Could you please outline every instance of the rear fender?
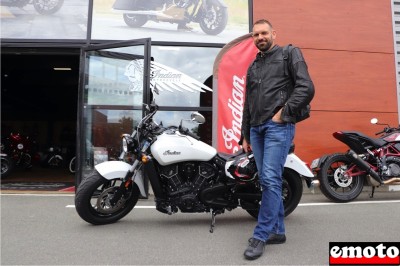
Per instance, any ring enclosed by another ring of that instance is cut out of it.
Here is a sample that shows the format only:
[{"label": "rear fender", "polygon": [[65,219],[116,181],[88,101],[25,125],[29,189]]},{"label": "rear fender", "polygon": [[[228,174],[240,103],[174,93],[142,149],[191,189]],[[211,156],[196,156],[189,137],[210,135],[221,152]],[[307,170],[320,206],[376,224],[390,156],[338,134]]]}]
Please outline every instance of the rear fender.
[{"label": "rear fender", "polygon": [[[100,174],[100,175],[108,180],[110,180],[120,178],[124,178],[129,171],[130,171],[131,165],[125,162],[121,161],[107,161],[96,165],[95,168]],[[143,176],[141,171],[139,171],[136,175],[134,181],[137,184],[141,194],[143,197],[147,197],[144,186]]]}]

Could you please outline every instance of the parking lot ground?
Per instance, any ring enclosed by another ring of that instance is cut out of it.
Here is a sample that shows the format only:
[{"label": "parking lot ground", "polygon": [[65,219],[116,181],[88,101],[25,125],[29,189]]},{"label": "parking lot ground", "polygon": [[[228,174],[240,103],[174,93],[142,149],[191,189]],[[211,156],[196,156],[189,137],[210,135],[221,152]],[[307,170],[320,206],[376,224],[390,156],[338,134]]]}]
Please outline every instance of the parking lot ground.
[{"label": "parking lot ground", "polygon": [[370,199],[364,191],[356,201],[344,204],[333,203],[320,194],[304,194],[301,202],[294,212],[286,218],[287,242],[283,245],[267,246],[265,254],[256,261],[246,261],[242,256],[256,221],[240,208],[217,216],[214,233],[209,233],[211,218],[209,213],[190,214],[186,213],[178,213],[170,216],[156,211],[154,207],[154,199],[139,200],[138,206],[124,218],[113,224],[102,226],[93,226],[83,221],[77,214],[74,208],[74,193],[27,193],[1,194],[1,265],[227,265],[328,265],[329,242],[376,241],[399,241],[398,226],[398,210],[400,210],[400,192],[377,192],[374,198]]}]

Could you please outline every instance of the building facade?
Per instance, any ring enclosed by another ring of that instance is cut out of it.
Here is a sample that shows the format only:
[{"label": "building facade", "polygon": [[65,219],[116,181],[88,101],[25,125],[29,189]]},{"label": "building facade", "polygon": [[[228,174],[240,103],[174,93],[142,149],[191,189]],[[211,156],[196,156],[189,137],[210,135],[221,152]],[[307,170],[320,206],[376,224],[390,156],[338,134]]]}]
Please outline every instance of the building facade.
[{"label": "building facade", "polygon": [[[212,0],[201,21],[201,11],[196,5],[204,1],[192,1],[54,0],[52,8],[28,3],[22,8],[10,5],[1,7],[2,83],[2,137],[16,131],[34,136],[39,151],[54,144],[63,147],[68,159],[77,155],[79,168],[76,176],[78,182],[86,170],[90,171],[100,161],[116,159],[120,151],[120,133],[129,133],[143,114],[143,104],[155,100],[160,107],[158,120],[165,124],[177,124],[192,111],[200,111],[208,120],[198,131],[205,142],[212,144],[218,132],[212,133],[213,117],[212,91],[176,87],[183,77],[189,77],[213,89],[212,77],[214,60],[224,45],[250,31],[253,21],[264,17],[270,20],[277,31],[277,41],[279,45],[292,44],[301,48],[305,57],[316,88],[311,117],[297,126],[296,139],[296,152],[306,163],[326,153],[345,151],[345,147],[332,137],[333,132],[339,130],[358,130],[370,136],[381,129],[368,122],[374,116],[384,123],[395,125],[399,123],[398,48],[397,35],[399,2],[395,0],[325,0],[274,1],[268,0]],[[159,94],[152,93],[155,79],[159,83]],[[170,68],[169,72],[161,72],[162,66]],[[143,20],[152,15],[152,20]]]}]

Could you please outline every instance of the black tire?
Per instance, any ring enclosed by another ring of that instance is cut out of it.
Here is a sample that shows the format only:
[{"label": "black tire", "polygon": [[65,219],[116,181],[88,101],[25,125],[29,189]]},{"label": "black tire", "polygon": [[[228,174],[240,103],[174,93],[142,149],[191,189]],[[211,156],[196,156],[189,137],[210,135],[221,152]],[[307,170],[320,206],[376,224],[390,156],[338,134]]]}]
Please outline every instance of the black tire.
[{"label": "black tire", "polygon": [[[303,185],[302,180],[298,173],[290,169],[285,168],[283,173],[282,196],[285,212],[285,218],[294,211],[298,205],[301,199],[303,191]],[[257,219],[258,217],[259,209],[250,209],[246,210],[251,216]]]},{"label": "black tire", "polygon": [[351,201],[357,198],[362,191],[364,183],[365,178],[363,175],[355,176],[350,179],[346,178],[340,171],[345,170],[352,164],[349,158],[344,154],[338,153],[330,156],[326,159],[321,168],[318,174],[318,178],[320,183],[320,189],[323,194],[329,199],[335,202],[342,203]]},{"label": "black tire", "polygon": [[226,27],[228,20],[228,12],[227,8],[222,6],[216,5],[209,5],[207,11],[203,11],[200,17],[200,19],[199,23],[200,27],[206,34],[211,35],[216,35],[222,32]]},{"label": "black tire", "polygon": [[74,174],[76,171],[76,163],[75,165],[76,160],[76,156],[75,156],[70,160],[69,165],[69,169],[70,173]]},{"label": "black tire", "polygon": [[101,225],[113,223],[119,220],[128,214],[135,206],[138,200],[140,191],[137,185],[133,183],[127,188],[126,196],[122,196],[118,202],[112,206],[110,205],[110,201],[120,187],[121,181],[120,179],[108,180],[104,178],[95,170],[93,173],[84,179],[78,187],[75,198],[75,207],[80,217],[87,222],[96,225]]},{"label": "black tire", "polygon": [[46,15],[50,15],[56,13],[62,6],[64,2],[64,0],[34,0],[33,3],[35,9],[39,14]]},{"label": "black tire", "polygon": [[1,156],[1,178],[7,178],[10,174],[14,166],[12,162],[9,158],[5,156]]},{"label": "black tire", "polygon": [[145,15],[137,15],[126,13],[124,15],[123,13],[124,22],[130,27],[137,28],[143,26],[148,20],[147,16]]},{"label": "black tire", "polygon": [[63,159],[60,157],[55,155],[51,157],[47,162],[49,167],[54,169],[59,168],[63,165]]}]

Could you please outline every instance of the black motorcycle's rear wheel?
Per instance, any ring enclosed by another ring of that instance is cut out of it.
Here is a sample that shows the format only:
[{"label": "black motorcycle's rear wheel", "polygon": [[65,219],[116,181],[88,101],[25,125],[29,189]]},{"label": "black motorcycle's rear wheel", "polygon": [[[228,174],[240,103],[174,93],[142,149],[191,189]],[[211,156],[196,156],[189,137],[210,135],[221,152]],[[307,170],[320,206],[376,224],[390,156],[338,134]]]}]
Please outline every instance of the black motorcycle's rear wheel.
[{"label": "black motorcycle's rear wheel", "polygon": [[327,158],[323,164],[318,174],[318,178],[320,183],[320,189],[323,194],[329,199],[335,202],[348,202],[353,200],[359,196],[362,191],[364,182],[364,176],[359,176],[347,177],[345,173],[351,164],[350,159],[344,154],[337,153],[339,154],[334,154]]},{"label": "black motorcycle's rear wheel", "polygon": [[[285,212],[285,216],[287,216],[295,210],[299,203],[301,199],[303,191],[303,185],[302,180],[298,173],[297,173],[292,170],[285,168],[283,173],[282,196]],[[259,209],[250,209],[246,210],[250,215],[257,219],[258,217]]]},{"label": "black motorcycle's rear wheel", "polygon": [[200,19],[199,24],[201,29],[207,34],[212,35],[216,35],[222,32],[225,28],[227,24],[228,20],[228,13],[227,8],[222,6],[217,5],[213,4],[215,5],[209,5],[207,6],[207,10],[202,12],[200,16]]},{"label": "black motorcycle's rear wheel", "polygon": [[117,195],[121,185],[121,179],[108,180],[104,178],[95,170],[91,175],[85,178],[79,186],[76,192],[75,201],[75,207],[80,217],[87,222],[96,225],[100,225],[114,223],[128,214],[135,206],[138,200],[140,191],[137,185],[133,183],[128,187],[126,192],[122,195],[116,203],[112,203],[113,197]]},{"label": "black motorcycle's rear wheel", "polygon": [[124,22],[130,27],[137,28],[142,26],[148,21],[148,17],[145,15],[138,15],[126,13],[123,14]]}]

